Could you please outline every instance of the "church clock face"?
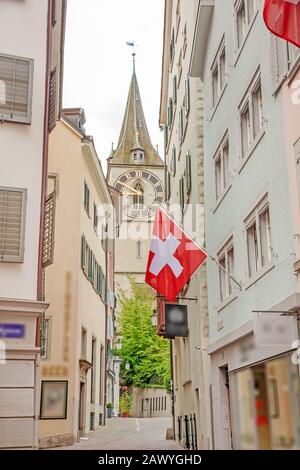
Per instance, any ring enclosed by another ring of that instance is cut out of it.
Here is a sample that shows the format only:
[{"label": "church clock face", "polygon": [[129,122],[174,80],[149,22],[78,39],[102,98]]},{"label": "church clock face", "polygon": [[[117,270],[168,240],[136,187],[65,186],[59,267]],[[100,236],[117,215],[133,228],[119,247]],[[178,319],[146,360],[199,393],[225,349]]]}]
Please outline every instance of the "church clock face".
[{"label": "church clock face", "polygon": [[157,207],[163,203],[164,199],[164,192],[162,184],[158,177],[149,171],[145,170],[130,170],[119,177],[114,186],[123,195],[122,211],[126,216],[132,219],[145,219],[150,218],[155,214]]}]

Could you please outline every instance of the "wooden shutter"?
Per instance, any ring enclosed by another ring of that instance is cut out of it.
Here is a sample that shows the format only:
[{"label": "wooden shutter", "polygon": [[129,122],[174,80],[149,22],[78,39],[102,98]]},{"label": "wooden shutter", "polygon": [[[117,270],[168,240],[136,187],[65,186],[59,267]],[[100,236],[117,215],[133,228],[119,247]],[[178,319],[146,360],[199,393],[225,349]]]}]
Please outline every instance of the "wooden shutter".
[{"label": "wooden shutter", "polygon": [[192,186],[192,182],[191,167],[191,155],[189,151],[186,156],[186,186],[187,194],[190,194]]},{"label": "wooden shutter", "polygon": [[57,81],[57,75],[56,68],[54,68],[50,76],[50,84],[49,105],[49,133],[53,130],[56,125],[56,101]]},{"label": "wooden shutter", "polygon": [[51,1],[52,5],[52,9],[51,13],[52,19],[52,26],[55,26],[56,22],[57,22],[56,17],[56,0],[53,0]]},{"label": "wooden shutter", "polygon": [[179,200],[182,211],[183,211],[184,207],[184,179],[182,176],[179,181]]},{"label": "wooden shutter", "polygon": [[81,266],[84,272],[86,271],[86,241],[84,235],[82,235],[81,244]]},{"label": "wooden shutter", "polygon": [[3,55],[0,55],[0,116],[5,120],[14,121],[24,123],[30,123],[31,115],[32,76],[33,72],[33,62],[32,60]]},{"label": "wooden shutter", "polygon": [[5,188],[1,187],[0,190],[0,262],[23,262],[24,254],[24,243],[25,221],[26,190]]},{"label": "wooden shutter", "polygon": [[164,142],[165,150],[168,146],[168,127],[166,124],[164,127]]},{"label": "wooden shutter", "polygon": [[172,150],[172,155],[171,166],[172,176],[174,177],[176,173],[176,147],[174,146]]},{"label": "wooden shutter", "polygon": [[53,263],[54,257],[54,249],[55,227],[55,211],[56,195],[54,191],[47,197],[45,205],[44,224],[43,250],[43,267],[49,266]]},{"label": "wooden shutter", "polygon": [[169,171],[167,171],[167,180],[166,182],[167,184],[166,192],[166,196],[167,202],[170,198],[171,194],[171,175]]}]

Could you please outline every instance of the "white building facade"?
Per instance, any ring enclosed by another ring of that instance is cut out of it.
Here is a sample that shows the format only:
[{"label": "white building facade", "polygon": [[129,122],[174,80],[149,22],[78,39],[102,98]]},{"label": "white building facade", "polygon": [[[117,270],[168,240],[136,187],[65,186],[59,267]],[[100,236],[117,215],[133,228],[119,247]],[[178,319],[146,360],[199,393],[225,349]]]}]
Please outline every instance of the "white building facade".
[{"label": "white building facade", "polygon": [[282,92],[278,83],[279,49],[283,43],[275,45],[274,40],[264,24],[262,14],[263,2],[258,0],[221,1],[198,1],[198,10],[190,74],[202,78],[204,85],[204,141],[205,217],[207,249],[220,265],[210,259],[207,266],[210,327],[210,344],[208,350],[211,356],[214,449],[299,449],[299,414],[300,410],[299,379],[299,366],[296,361],[295,350],[299,336],[299,284],[295,269],[295,234],[292,217],[288,168],[286,159],[285,124]]}]

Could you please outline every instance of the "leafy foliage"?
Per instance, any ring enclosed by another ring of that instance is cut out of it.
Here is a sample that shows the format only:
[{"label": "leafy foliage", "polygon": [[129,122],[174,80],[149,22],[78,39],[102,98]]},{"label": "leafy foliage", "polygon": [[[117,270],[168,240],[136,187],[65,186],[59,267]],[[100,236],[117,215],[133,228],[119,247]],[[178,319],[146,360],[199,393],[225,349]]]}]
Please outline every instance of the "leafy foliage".
[{"label": "leafy foliage", "polygon": [[[169,342],[161,337],[157,336],[151,321],[155,304],[155,299],[153,294],[149,288],[145,285],[137,285],[130,277],[132,295],[128,298],[122,290],[119,295],[122,308],[118,321],[119,332],[122,337],[122,350],[117,352],[122,361],[121,366],[121,373],[124,383],[130,386],[142,387],[152,384],[160,384],[168,388],[170,381],[170,369]],[[130,363],[130,369],[126,371],[125,364]]]}]

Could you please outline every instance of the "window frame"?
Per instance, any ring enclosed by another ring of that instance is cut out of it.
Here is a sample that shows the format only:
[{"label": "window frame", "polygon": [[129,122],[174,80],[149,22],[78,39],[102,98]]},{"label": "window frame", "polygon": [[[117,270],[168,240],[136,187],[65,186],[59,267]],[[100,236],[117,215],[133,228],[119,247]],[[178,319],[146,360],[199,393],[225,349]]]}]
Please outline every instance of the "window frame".
[{"label": "window frame", "polygon": [[19,123],[20,124],[31,124],[32,114],[33,87],[34,62],[34,59],[29,58],[25,57],[12,55],[10,54],[0,53],[0,56],[16,60],[28,61],[29,65],[29,69],[28,90],[27,109],[27,113],[26,117],[20,116],[16,116],[9,114],[5,114],[1,112],[1,106],[0,109],[0,117],[3,121]]},{"label": "window frame", "polygon": [[[228,189],[230,185],[230,155],[229,134],[227,129],[217,149],[214,154],[213,158],[214,164],[215,186],[215,202],[219,202]],[[224,151],[225,147],[228,147],[228,165],[227,184],[225,184],[224,163]],[[217,163],[220,161],[221,164],[220,169],[221,183],[220,188],[220,192],[218,195],[217,186]]]},{"label": "window frame", "polygon": [[[235,42],[235,53],[239,53],[243,46],[246,40],[250,30],[254,22],[259,9],[258,0],[253,0],[254,5],[253,12],[251,19],[249,19],[248,14],[248,0],[237,0],[234,4],[234,8]],[[243,36],[239,42],[238,27],[238,13],[240,10],[242,5],[244,5],[245,13],[245,20]]]},{"label": "window frame", "polygon": [[[219,266],[218,277],[219,281],[219,301],[221,305],[226,302],[233,298],[235,294],[233,282],[229,275],[229,274],[234,278],[235,268],[235,250],[234,239],[233,234],[225,243],[222,248],[218,251],[217,257],[219,265],[224,258],[225,262],[224,268],[227,272],[227,273]],[[230,272],[229,257],[229,253],[233,250],[233,272]],[[222,276],[224,276],[224,286],[225,290],[223,294],[222,289]]]},{"label": "window frame", "polygon": [[[219,101],[220,101],[227,84],[227,60],[226,47],[225,34],[223,34],[219,44],[210,68],[211,93],[211,107],[213,111],[218,105]],[[225,56],[224,75],[224,82],[222,87],[221,80],[221,58],[224,52]],[[217,97],[214,96],[214,74],[217,70]]]},{"label": "window frame", "polygon": [[[90,190],[88,185],[86,181],[84,179],[84,207],[89,217],[90,217]],[[86,205],[86,194],[89,194],[88,195],[88,200]],[[87,189],[87,193],[86,192]]]},{"label": "window frame", "polygon": [[[267,195],[265,195],[247,217],[244,222],[245,224],[245,237],[246,245],[247,267],[247,276],[249,281],[258,276],[272,265],[274,261],[273,257],[272,236],[271,220],[270,207],[270,203]],[[265,214],[268,210],[269,218],[267,230],[268,254],[268,258],[266,262],[263,262],[262,245],[260,226],[261,226],[261,216]],[[252,273],[250,266],[249,244],[248,233],[255,225],[255,231],[257,243],[257,259],[255,258],[256,269]]]},{"label": "window frame", "polygon": [[[248,156],[251,152],[260,138],[264,130],[264,109],[262,89],[262,84],[261,71],[259,67],[253,77],[242,99],[238,108],[239,117],[240,123],[240,134],[241,156],[242,161],[246,161]],[[261,101],[259,109],[260,109],[260,127],[257,133],[255,134],[254,118],[253,105],[253,96],[260,87],[261,93]],[[243,116],[248,107],[249,119],[249,124],[247,124],[248,132],[248,141],[247,150],[244,149],[243,130]]]}]

